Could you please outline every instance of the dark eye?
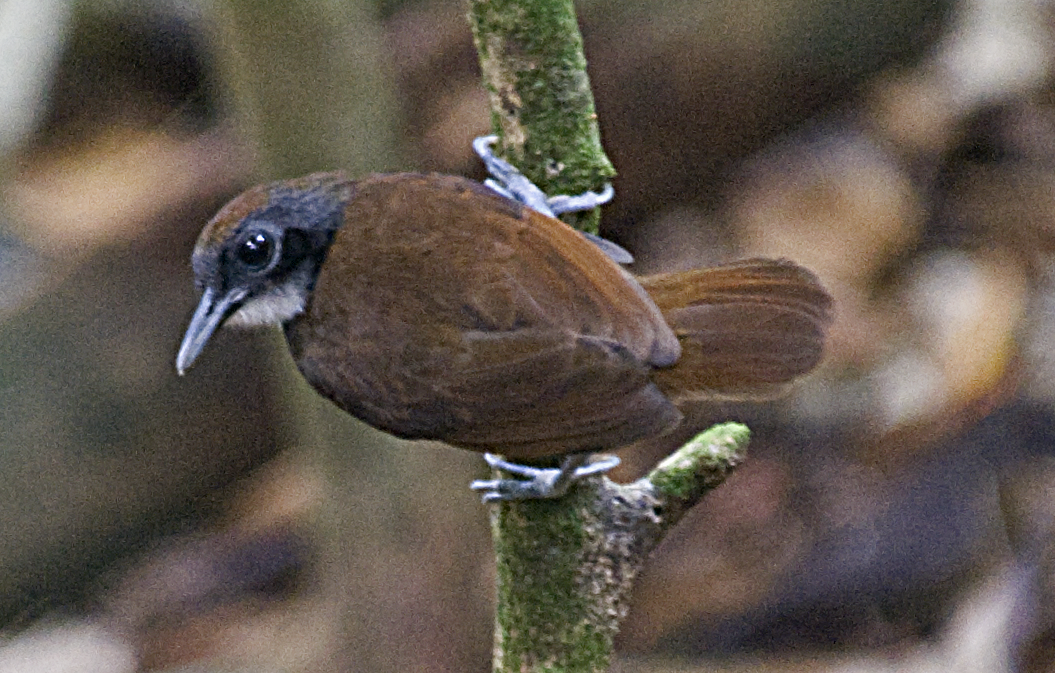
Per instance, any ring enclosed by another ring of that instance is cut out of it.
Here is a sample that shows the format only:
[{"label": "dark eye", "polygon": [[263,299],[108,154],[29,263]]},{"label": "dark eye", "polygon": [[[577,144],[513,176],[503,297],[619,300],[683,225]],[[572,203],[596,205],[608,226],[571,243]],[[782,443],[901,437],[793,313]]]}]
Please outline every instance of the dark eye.
[{"label": "dark eye", "polygon": [[262,270],[270,264],[276,252],[276,243],[272,235],[268,232],[256,231],[248,234],[238,246],[236,252],[238,260],[250,269],[256,271]]}]

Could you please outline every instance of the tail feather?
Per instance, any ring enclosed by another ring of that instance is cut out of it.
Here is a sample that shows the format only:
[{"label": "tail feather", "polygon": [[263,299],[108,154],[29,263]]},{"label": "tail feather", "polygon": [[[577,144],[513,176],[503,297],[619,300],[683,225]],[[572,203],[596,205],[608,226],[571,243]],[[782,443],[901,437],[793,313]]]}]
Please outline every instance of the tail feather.
[{"label": "tail feather", "polygon": [[814,369],[823,357],[825,333],[831,320],[832,299],[811,272],[786,260],[752,259],[718,267],[642,277],[638,279],[663,313],[682,346],[682,356],[673,366],[654,370],[652,380],[675,402],[696,399],[758,399],[776,397],[795,379]]}]

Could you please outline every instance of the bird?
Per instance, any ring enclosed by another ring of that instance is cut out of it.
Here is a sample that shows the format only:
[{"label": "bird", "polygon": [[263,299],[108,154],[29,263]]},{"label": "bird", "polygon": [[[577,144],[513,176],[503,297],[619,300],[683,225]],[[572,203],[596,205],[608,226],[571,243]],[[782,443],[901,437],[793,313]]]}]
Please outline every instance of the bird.
[{"label": "bird", "polygon": [[[355,180],[340,172],[324,172],[253,187],[232,200],[204,227],[193,250],[191,266],[202,294],[179,349],[175,368],[184,375],[219,325],[281,325],[293,360],[308,384],[343,410],[374,427],[401,438],[434,440],[488,454],[490,463],[528,478],[476,483],[486,500],[559,497],[576,478],[608,469],[613,463],[588,464],[585,456],[670,432],[684,420],[678,405],[701,399],[757,399],[774,397],[821,362],[832,298],[811,272],[788,260],[750,259],[714,267],[636,277],[620,265],[621,247],[604,244],[500,190],[460,176],[416,173],[374,174]],[[563,461],[557,470],[519,464],[557,457]]]}]

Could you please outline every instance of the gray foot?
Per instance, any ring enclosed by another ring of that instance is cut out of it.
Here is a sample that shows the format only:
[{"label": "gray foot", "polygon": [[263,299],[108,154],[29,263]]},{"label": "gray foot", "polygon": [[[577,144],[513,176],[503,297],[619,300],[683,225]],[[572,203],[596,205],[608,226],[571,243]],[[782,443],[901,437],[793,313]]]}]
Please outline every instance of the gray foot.
[{"label": "gray foot", "polygon": [[[609,183],[601,193],[589,191],[578,195],[558,195],[550,197],[509,163],[493,154],[491,147],[497,140],[497,136],[492,135],[476,138],[473,143],[474,150],[484,163],[492,177],[486,180],[485,184],[496,192],[520,202],[538,212],[551,217],[564,213],[589,210],[609,202],[614,197],[614,190]],[[596,245],[609,257],[620,264],[628,264],[633,262],[633,256],[620,246],[593,234],[583,233],[585,237]]]},{"label": "gray foot", "polygon": [[560,497],[566,493],[574,482],[586,477],[606,472],[618,465],[621,460],[615,456],[604,456],[588,465],[589,454],[573,454],[566,456],[560,468],[537,468],[509,462],[494,454],[485,454],[485,459],[489,466],[524,478],[522,479],[509,478],[493,480],[478,480],[471,483],[470,489],[482,492],[482,502],[487,503],[502,500],[550,499]]}]

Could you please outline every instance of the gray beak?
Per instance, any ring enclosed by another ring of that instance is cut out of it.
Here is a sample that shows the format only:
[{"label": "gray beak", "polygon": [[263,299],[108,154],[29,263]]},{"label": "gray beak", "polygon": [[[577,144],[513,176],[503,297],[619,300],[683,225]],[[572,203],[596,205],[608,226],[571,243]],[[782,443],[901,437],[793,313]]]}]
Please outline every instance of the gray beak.
[{"label": "gray beak", "polygon": [[211,336],[229,313],[231,308],[236,306],[245,298],[246,290],[234,289],[218,299],[213,288],[206,288],[183,338],[176,359],[176,370],[182,376],[201,352]]}]

